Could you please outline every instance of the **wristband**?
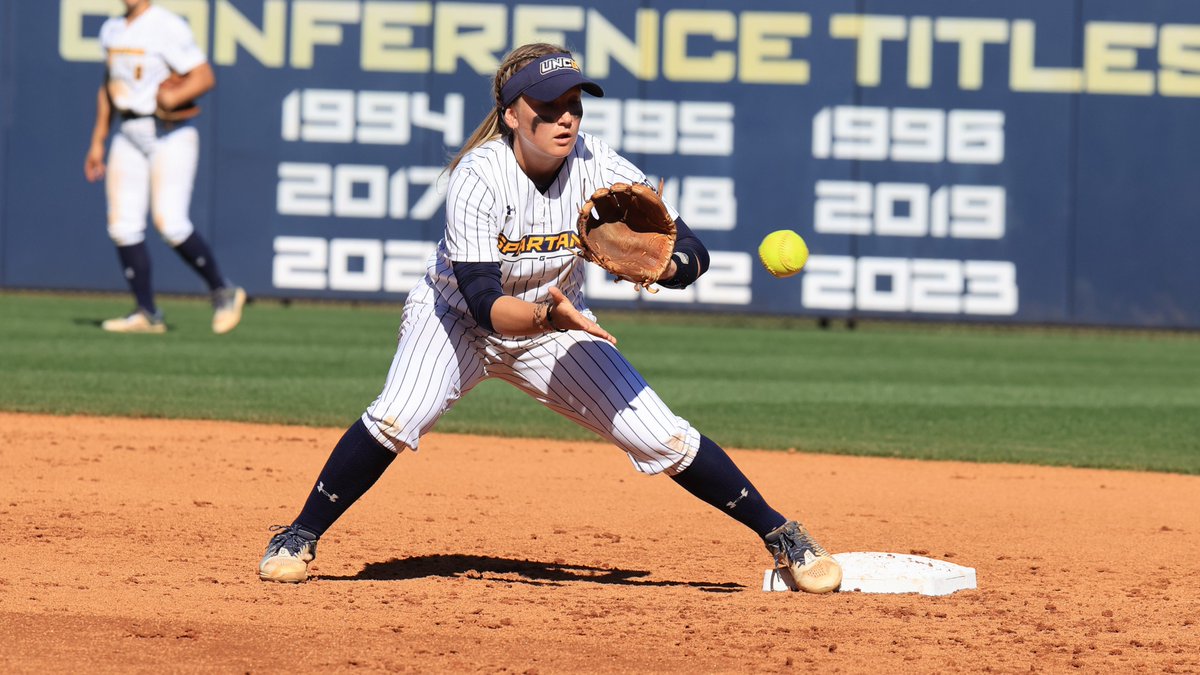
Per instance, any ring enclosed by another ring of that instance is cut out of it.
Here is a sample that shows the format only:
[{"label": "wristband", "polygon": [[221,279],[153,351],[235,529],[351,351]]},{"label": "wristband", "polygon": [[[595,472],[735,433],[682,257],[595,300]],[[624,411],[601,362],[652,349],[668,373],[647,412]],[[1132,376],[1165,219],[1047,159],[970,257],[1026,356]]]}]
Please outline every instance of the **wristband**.
[{"label": "wristband", "polygon": [[552,301],[547,301],[545,304],[546,310],[545,319],[546,323],[549,327],[557,332],[566,332],[568,329],[557,327],[554,322],[552,314],[553,310],[557,305]]}]

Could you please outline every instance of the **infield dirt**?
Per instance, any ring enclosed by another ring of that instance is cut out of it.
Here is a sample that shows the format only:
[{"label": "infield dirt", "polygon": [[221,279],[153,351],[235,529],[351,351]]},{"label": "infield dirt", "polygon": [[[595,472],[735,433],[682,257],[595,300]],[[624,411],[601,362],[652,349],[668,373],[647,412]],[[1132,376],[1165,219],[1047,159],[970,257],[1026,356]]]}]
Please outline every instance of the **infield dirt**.
[{"label": "infield dirt", "polygon": [[753,535],[662,477],[643,477],[610,445],[432,434],[418,453],[401,455],[376,487],[323,537],[309,584],[279,585],[260,582],[254,572],[273,525],[292,521],[341,430],[225,423],[0,414],[0,670],[7,672],[696,672],[1198,672],[1200,656],[1200,477],[1022,466],[913,461],[738,450],[730,453],[778,510],[804,521],[829,550],[914,553],[977,568],[979,589],[947,596],[763,593],[760,584],[770,557]]}]

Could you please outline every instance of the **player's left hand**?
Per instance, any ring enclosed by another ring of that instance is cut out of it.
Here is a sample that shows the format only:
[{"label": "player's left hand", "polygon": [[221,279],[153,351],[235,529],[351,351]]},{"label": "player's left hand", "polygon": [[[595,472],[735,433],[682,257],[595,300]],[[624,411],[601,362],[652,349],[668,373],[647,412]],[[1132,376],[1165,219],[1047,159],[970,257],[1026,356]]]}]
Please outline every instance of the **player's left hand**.
[{"label": "player's left hand", "polygon": [[160,112],[171,113],[176,113],[182,108],[194,105],[195,89],[192,83],[191,75],[183,75],[172,73],[159,85],[156,96],[157,107]]},{"label": "player's left hand", "polygon": [[157,104],[159,109],[169,111],[174,110],[187,100],[178,94],[178,87],[163,87],[158,90],[157,97]]},{"label": "player's left hand", "polygon": [[663,274],[659,277],[659,281],[670,279],[674,277],[678,272],[678,266],[674,258],[672,258]]},{"label": "player's left hand", "polygon": [[551,286],[548,290],[551,299],[555,303],[551,313],[554,325],[559,328],[569,330],[574,329],[581,330],[607,341],[615,346],[617,342],[616,338],[605,330],[597,323],[579,312],[560,290]]},{"label": "player's left hand", "polygon": [[637,290],[644,288],[652,294],[658,291],[652,285],[667,275],[678,234],[676,223],[659,194],[663,187],[661,181],[658,192],[646,184],[615,183],[610,187],[597,189],[582,207],[577,222],[580,256],[604,269],[618,279],[632,282]]}]

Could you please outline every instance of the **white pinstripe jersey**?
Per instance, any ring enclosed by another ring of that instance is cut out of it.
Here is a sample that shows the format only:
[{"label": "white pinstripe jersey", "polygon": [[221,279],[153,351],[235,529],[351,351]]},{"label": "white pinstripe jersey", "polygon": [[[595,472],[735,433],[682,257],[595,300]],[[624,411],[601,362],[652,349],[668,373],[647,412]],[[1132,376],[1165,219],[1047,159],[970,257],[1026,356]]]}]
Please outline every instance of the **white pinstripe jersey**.
[{"label": "white pinstripe jersey", "polygon": [[529,337],[510,337],[493,333],[482,336],[456,284],[452,262],[500,262],[502,292],[527,301],[545,301],[550,286],[556,286],[583,312],[584,260],[573,253],[578,241],[576,226],[579,210],[595,190],[617,182],[646,183],[645,175],[601,140],[581,133],[553,184],[542,194],[521,169],[507,141],[492,140],[467,153],[449,178],[446,233],[430,261],[427,273],[408,296],[396,352],[384,388],[361,418],[375,438],[389,449],[418,448],[419,440],[461,396],[489,377],[509,382],[554,411],[624,449],[639,472],[674,474],[686,469],[699,449],[700,435],[688,421],[674,414],[629,362],[608,342],[583,331],[549,332]]},{"label": "white pinstripe jersey", "polygon": [[[557,286],[577,308],[584,310],[584,261],[574,253],[578,248],[577,222],[580,209],[596,189],[620,182],[648,184],[644,173],[597,137],[581,132],[556,179],[543,194],[519,166],[508,140],[494,139],[467,153],[450,176],[446,205],[446,229],[425,279],[445,302],[463,314],[469,313],[454,276],[451,262],[500,262],[502,292],[529,302],[546,301],[549,287]],[[668,204],[672,218],[679,214]]]},{"label": "white pinstripe jersey", "polygon": [[172,70],[183,75],[206,62],[205,55],[196,44],[188,24],[180,17],[162,8],[152,5],[130,23],[122,16],[108,18],[100,29],[100,42],[106,53],[108,72],[108,89],[114,106],[119,110],[148,115],[155,111],[158,88]]}]

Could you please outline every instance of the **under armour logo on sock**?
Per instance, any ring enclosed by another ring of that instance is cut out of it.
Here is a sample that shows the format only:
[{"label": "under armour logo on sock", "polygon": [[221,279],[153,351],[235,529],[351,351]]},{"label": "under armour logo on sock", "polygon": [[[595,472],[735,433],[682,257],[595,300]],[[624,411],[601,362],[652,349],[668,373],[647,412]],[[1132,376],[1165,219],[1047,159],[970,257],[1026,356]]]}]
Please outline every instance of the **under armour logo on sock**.
[{"label": "under armour logo on sock", "polygon": [[318,482],[317,489],[320,493],[324,495],[332,502],[336,502],[338,499],[338,495],[330,493],[324,490],[323,482]]},{"label": "under armour logo on sock", "polygon": [[740,496],[733,501],[727,502],[726,506],[731,510],[735,508],[738,502],[743,498],[748,497],[748,491],[745,487],[740,491]]}]

